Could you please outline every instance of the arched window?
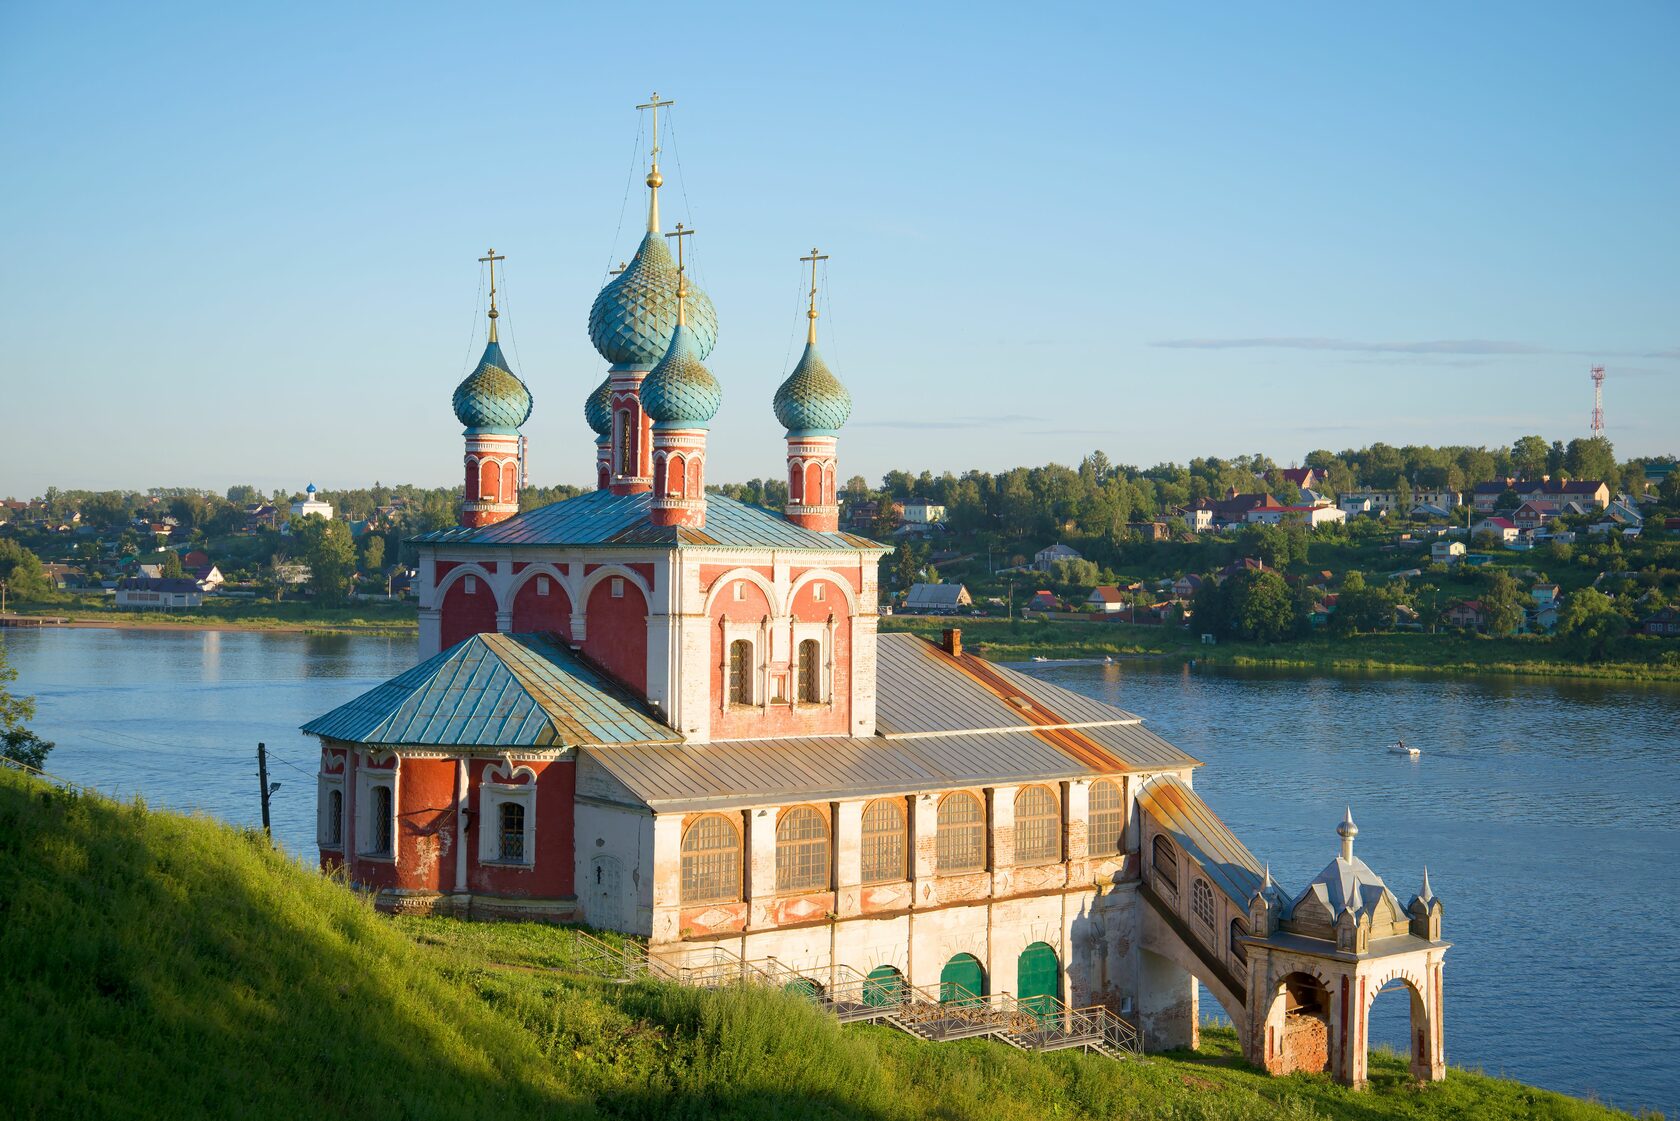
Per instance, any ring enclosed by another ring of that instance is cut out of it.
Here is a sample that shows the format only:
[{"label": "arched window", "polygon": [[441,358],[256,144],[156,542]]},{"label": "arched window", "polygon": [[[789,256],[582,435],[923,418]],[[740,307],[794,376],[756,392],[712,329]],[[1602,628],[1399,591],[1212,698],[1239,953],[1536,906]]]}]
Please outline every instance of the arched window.
[{"label": "arched window", "polygon": [[938,810],[936,855],[938,873],[943,875],[976,871],[984,869],[986,853],[984,809],[979,799],[971,793],[957,792],[948,795],[940,802]]},{"label": "arched window", "polygon": [[503,801],[498,805],[499,827],[498,852],[500,860],[513,863],[523,863],[525,859],[525,805],[515,801]]},{"label": "arched window", "polygon": [[1114,781],[1100,780],[1091,784],[1089,800],[1088,841],[1089,856],[1094,859],[1102,859],[1121,854],[1123,850],[1124,832],[1126,815],[1120,785]]},{"label": "arched window", "polygon": [[1193,882],[1191,905],[1192,913],[1203,923],[1211,929],[1214,922],[1214,903],[1211,889],[1205,880],[1198,878]]},{"label": "arched window", "polygon": [[510,503],[517,500],[518,490],[518,470],[516,462],[509,462],[503,467],[502,501]]},{"label": "arched window", "polygon": [[393,803],[393,788],[387,784],[372,787],[373,800],[372,841],[370,852],[374,855],[391,855],[393,851],[394,814]]},{"label": "arched window", "polygon": [[486,459],[481,465],[480,472],[479,498],[484,501],[500,501],[499,485],[500,473],[497,463]]},{"label": "arched window", "polygon": [[328,847],[341,849],[343,841],[343,792],[341,788],[330,789],[327,801],[325,828],[325,837]]},{"label": "arched window", "polygon": [[1048,787],[1035,785],[1021,789],[1015,798],[1015,856],[1017,863],[1040,863],[1058,860],[1061,855],[1061,820],[1058,799]]},{"label": "arched window", "polygon": [[1247,963],[1246,945],[1240,940],[1248,935],[1249,931],[1246,921],[1240,917],[1232,919],[1229,929],[1229,948],[1232,955],[1238,962]]},{"label": "arched window", "polygon": [[861,879],[864,884],[903,881],[906,877],[905,854],[906,827],[904,807],[901,799],[883,798],[871,802],[864,808],[861,830]]},{"label": "arched window", "polygon": [[1171,896],[1176,897],[1178,880],[1176,851],[1173,842],[1163,834],[1156,834],[1152,844],[1152,866],[1157,886]]},{"label": "arched window", "polygon": [[777,823],[776,870],[778,892],[805,892],[826,890],[830,884],[830,844],[828,824],[823,815],[813,807],[802,806],[787,810]]},{"label": "arched window", "polygon": [[807,638],[799,643],[797,668],[798,682],[798,698],[802,703],[816,704],[822,702],[821,660],[820,642]]},{"label": "arched window", "polygon": [[631,413],[627,410],[622,410],[617,413],[618,443],[617,470],[622,475],[633,476],[637,474],[638,465],[634,461],[634,437]]},{"label": "arched window", "polygon": [[753,669],[752,644],[749,640],[739,639],[730,644],[729,670],[730,676],[728,692],[730,703],[738,705],[751,705],[753,701]]},{"label": "arched window", "polygon": [[710,813],[695,820],[684,832],[681,848],[681,902],[688,904],[736,901],[741,895],[741,843],[739,830],[727,817]]},{"label": "arched window", "polygon": [[797,505],[802,504],[803,498],[803,489],[804,473],[802,465],[796,462],[792,464],[789,476],[789,494],[790,504]]},{"label": "arched window", "polygon": [[675,497],[683,497],[686,478],[684,460],[681,455],[673,455],[665,462],[665,491],[668,496]]}]

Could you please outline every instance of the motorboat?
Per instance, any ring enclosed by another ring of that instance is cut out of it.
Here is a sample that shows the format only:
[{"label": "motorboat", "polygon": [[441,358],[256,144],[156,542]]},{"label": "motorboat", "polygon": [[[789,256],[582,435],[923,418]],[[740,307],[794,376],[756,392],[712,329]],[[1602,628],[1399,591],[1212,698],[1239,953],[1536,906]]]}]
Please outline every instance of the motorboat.
[{"label": "motorboat", "polygon": [[1417,747],[1408,745],[1402,740],[1389,746],[1388,751],[1393,754],[1403,755],[1412,758],[1418,758],[1421,754],[1421,749]]},{"label": "motorboat", "polygon": [[1040,663],[1049,661],[1048,656],[1038,655],[1032,657],[1031,661]]}]

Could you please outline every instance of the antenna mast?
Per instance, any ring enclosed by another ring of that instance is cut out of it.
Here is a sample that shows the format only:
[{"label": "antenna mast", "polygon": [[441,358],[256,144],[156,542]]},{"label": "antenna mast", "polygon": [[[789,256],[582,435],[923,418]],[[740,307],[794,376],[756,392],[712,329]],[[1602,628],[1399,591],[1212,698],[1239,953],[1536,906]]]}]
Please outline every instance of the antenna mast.
[{"label": "antenna mast", "polygon": [[1604,433],[1603,392],[1603,385],[1605,378],[1605,368],[1601,365],[1594,365],[1589,372],[1594,385],[1594,406],[1591,418],[1591,433],[1593,437],[1602,437]]}]

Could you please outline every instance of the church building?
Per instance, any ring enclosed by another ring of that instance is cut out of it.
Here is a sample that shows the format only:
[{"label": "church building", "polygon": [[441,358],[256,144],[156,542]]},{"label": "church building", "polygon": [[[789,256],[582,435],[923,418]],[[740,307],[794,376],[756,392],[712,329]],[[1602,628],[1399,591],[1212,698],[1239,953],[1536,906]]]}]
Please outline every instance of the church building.
[{"label": "church building", "polygon": [[655,94],[646,232],[632,260],[603,286],[588,315],[589,336],[608,369],[583,406],[595,440],[594,491],[520,513],[530,391],[498,344],[494,251],[490,252],[489,344],[452,399],[464,436],[461,524],[417,537],[421,664],[303,726],[320,741],[319,859],[392,911],[577,923],[637,935],[665,963],[769,960],[818,989],[847,977],[981,997],[1006,992],[1039,1008],[1103,1008],[1133,1024],[1147,1049],[1194,1045],[1200,982],[1226,1010],[1251,1061],[1271,1071],[1324,1070],[1355,1086],[1364,1082],[1367,1011],[1385,985],[1411,992],[1413,1073],[1443,1078],[1441,906],[1427,883],[1405,907],[1354,853],[1352,815],[1339,826],[1341,852],[1305,890],[1291,897],[1192,788],[1199,762],[1152,732],[1142,718],[972,654],[954,629],[940,642],[877,630],[881,545],[838,528],[839,439],[853,399],[818,351],[817,252],[813,250],[805,350],[765,407],[784,435],[788,502],[775,511],[707,492],[708,430],[723,401],[723,385],[707,364],[718,337],[718,314],[685,267],[686,227],[661,228],[658,99]]}]

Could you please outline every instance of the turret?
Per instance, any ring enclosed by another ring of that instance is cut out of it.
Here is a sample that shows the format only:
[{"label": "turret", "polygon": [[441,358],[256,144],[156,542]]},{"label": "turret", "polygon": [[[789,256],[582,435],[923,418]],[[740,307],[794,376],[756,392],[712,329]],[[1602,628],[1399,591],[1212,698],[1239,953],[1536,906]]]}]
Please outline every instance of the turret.
[{"label": "turret", "polygon": [[1427,869],[1425,868],[1420,892],[1412,898],[1408,906],[1411,934],[1433,941],[1441,940],[1442,906],[1440,900],[1432,894]]},{"label": "turret", "polygon": [[480,527],[503,521],[519,512],[519,492],[524,483],[524,446],[518,428],[529,418],[533,403],[528,387],[513,373],[499,345],[494,267],[497,261],[506,259],[491,250],[481,261],[490,265],[490,295],[488,343],[479,364],[455,390],[452,403],[457,419],[465,426],[464,489],[460,523],[467,527]]},{"label": "turret", "polygon": [[848,391],[829,369],[817,351],[817,263],[829,258],[813,248],[811,255],[800,259],[811,263],[812,275],[808,313],[807,345],[799,361],[775,394],[773,406],[777,419],[786,427],[788,495],[785,513],[788,520],[804,528],[820,532],[838,531],[837,472],[837,433],[849,417],[852,401]]},{"label": "turret", "polygon": [[704,467],[709,423],[721,405],[721,386],[701,361],[698,344],[686,321],[687,292],[681,239],[693,234],[679,223],[673,236],[678,244],[677,322],[669,348],[641,385],[641,402],[652,423],[653,502],[650,518],[655,525],[702,527],[705,523]]}]

